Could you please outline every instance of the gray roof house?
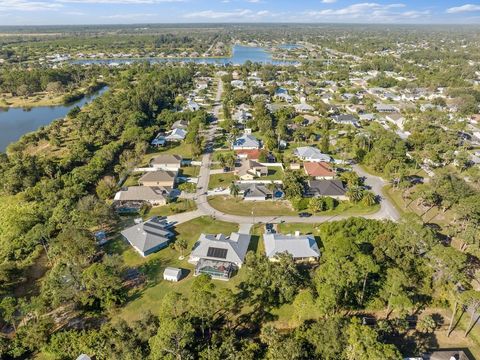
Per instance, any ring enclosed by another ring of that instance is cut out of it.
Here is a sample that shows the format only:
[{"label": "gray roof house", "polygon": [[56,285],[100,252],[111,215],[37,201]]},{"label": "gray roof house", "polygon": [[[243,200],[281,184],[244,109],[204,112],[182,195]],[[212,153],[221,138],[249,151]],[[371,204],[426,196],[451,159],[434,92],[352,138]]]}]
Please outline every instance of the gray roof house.
[{"label": "gray roof house", "polygon": [[121,234],[132,246],[140,255],[144,257],[166,247],[174,236],[174,233],[169,230],[169,225],[165,218],[153,217],[146,221],[128,228],[122,231]]},{"label": "gray roof house", "polygon": [[300,235],[298,231],[293,235],[286,235],[275,233],[263,235],[266,255],[270,260],[274,261],[277,255],[286,252],[293,256],[294,260],[307,261],[312,261],[317,260],[320,256],[320,251],[313,235]]},{"label": "gray roof house", "polygon": [[185,139],[187,132],[186,130],[179,128],[174,128],[170,133],[169,135],[164,138],[168,141],[181,141]]},{"label": "gray roof house", "polygon": [[244,188],[243,193],[243,199],[246,201],[264,201],[273,197],[273,192],[267,188],[268,187],[263,184],[257,184],[253,183],[255,184],[249,184]]},{"label": "gray roof house", "polygon": [[235,140],[233,144],[233,150],[252,149],[257,149],[261,148],[260,143],[254,135],[250,134],[243,134],[243,135]]},{"label": "gray roof house", "polygon": [[347,200],[346,192],[346,188],[341,180],[336,179],[334,180],[308,180],[308,186],[307,195],[314,197],[318,197],[325,196],[335,198],[339,200]]},{"label": "gray roof house", "polygon": [[236,269],[242,266],[251,238],[249,234],[243,234],[234,232],[228,237],[223,234],[202,234],[192,250],[188,261],[193,264],[196,264],[195,275],[204,273],[209,275],[216,279],[228,280]]},{"label": "gray roof house", "polygon": [[333,115],[332,118],[333,121],[338,124],[348,125],[352,125],[356,127],[359,127],[359,125],[358,121],[356,117],[350,114],[340,114],[338,115]]},{"label": "gray roof house", "polygon": [[307,146],[305,147],[299,147],[295,149],[294,154],[301,159],[305,161],[312,162],[331,162],[332,158],[328,154],[324,154],[318,149],[313,147]]},{"label": "gray roof house", "polygon": [[132,186],[125,189],[120,190],[115,194],[114,201],[122,202],[129,201],[138,201],[147,202],[153,205],[166,205],[171,189],[161,188],[163,187],[136,186]]},{"label": "gray roof house", "polygon": [[158,169],[176,171],[181,167],[183,158],[179,155],[166,154],[162,154],[160,155],[155,157],[150,161],[150,165],[155,168]]}]

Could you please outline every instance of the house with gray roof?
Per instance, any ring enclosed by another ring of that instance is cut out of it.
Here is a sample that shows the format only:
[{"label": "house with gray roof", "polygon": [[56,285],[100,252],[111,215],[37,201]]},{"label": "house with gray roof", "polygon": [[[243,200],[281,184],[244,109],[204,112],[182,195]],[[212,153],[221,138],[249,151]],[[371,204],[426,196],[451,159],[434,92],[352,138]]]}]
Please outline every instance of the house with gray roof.
[{"label": "house with gray roof", "polygon": [[313,235],[300,235],[298,231],[293,235],[287,235],[275,233],[265,234],[263,236],[266,255],[271,261],[275,261],[278,255],[285,252],[291,255],[297,261],[316,261],[320,256],[320,251]]},{"label": "house with gray roof", "polygon": [[176,171],[157,170],[155,171],[150,171],[141,176],[139,180],[139,184],[145,186],[155,186],[160,187],[173,188],[176,181],[177,173]]},{"label": "house with gray roof", "polygon": [[234,232],[229,237],[222,234],[202,234],[194,246],[191,253],[188,261],[196,265],[195,272],[195,276],[204,273],[209,275],[216,279],[228,280],[232,276],[234,271],[242,266],[251,238],[249,234],[243,234]]},{"label": "house with gray roof", "polygon": [[168,141],[173,142],[183,141],[185,139],[187,132],[187,131],[181,128],[175,128],[164,138]]},{"label": "house with gray roof", "polygon": [[273,191],[270,190],[266,185],[262,184],[258,184],[254,183],[255,184],[245,184],[248,185],[244,188],[243,193],[243,199],[246,201],[264,201],[273,197]]},{"label": "house with gray roof", "polygon": [[180,168],[182,164],[183,159],[180,155],[166,154],[161,154],[151,159],[150,164],[153,167],[157,169],[167,170],[174,171],[178,171]]},{"label": "house with gray roof", "polygon": [[130,227],[122,231],[121,234],[140,255],[144,257],[166,247],[174,237],[174,233],[170,230],[170,226],[165,218],[153,217],[146,221]]},{"label": "house with gray roof", "polygon": [[311,197],[323,197],[325,196],[334,198],[338,200],[347,200],[346,192],[347,190],[345,186],[341,180],[336,179],[332,180],[308,180],[308,186],[307,195]]},{"label": "house with gray roof", "polygon": [[301,160],[311,162],[331,162],[332,160],[331,156],[327,154],[323,154],[319,149],[309,146],[305,146],[307,147],[299,147],[294,151],[294,155],[295,155],[301,159]]},{"label": "house with gray roof", "polygon": [[168,199],[170,194],[171,190],[163,187],[153,186],[131,186],[117,192],[114,198],[114,202],[137,202],[135,201],[143,202],[147,202],[154,206],[166,205]]},{"label": "house with gray roof", "polygon": [[261,146],[260,142],[254,135],[250,134],[243,134],[243,135],[239,137],[234,141],[233,146],[233,150],[248,150],[259,149]]}]

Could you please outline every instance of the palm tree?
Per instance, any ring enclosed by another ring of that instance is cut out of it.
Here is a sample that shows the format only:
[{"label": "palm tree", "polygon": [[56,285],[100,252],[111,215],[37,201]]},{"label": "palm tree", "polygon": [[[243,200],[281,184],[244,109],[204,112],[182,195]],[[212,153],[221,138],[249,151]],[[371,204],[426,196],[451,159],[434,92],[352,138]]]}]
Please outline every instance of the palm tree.
[{"label": "palm tree", "polygon": [[350,187],[349,187],[346,193],[347,196],[351,202],[356,203],[357,203],[362,200],[363,196],[363,189],[359,186],[352,186]]},{"label": "palm tree", "polygon": [[231,196],[237,197],[239,194],[240,190],[239,186],[232,181],[232,182],[229,188]]},{"label": "palm tree", "polygon": [[362,200],[365,206],[373,206],[376,202],[376,198],[375,194],[370,191],[365,191],[363,195],[363,199]]}]

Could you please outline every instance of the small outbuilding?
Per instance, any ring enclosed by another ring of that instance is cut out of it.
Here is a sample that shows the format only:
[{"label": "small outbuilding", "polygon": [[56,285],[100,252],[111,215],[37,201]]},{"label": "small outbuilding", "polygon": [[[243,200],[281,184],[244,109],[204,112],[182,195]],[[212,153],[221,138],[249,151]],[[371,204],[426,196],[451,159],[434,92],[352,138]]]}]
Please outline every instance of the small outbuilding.
[{"label": "small outbuilding", "polygon": [[181,279],[182,275],[182,269],[178,268],[171,267],[167,267],[164,271],[163,276],[164,280],[173,282],[177,282]]}]

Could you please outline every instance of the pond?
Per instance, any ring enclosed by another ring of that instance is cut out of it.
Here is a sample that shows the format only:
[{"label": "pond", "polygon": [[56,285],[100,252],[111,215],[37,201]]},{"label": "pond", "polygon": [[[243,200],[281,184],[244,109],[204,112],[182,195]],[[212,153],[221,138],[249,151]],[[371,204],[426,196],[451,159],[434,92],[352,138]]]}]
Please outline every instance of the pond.
[{"label": "pond", "polygon": [[212,64],[225,65],[230,64],[237,65],[241,65],[249,61],[258,63],[278,65],[294,65],[298,63],[294,61],[274,60],[270,52],[264,48],[238,45],[235,45],[232,49],[232,57],[210,58],[192,58],[188,57],[178,58],[152,58],[130,59],[100,59],[78,60],[72,62],[76,64],[101,64],[114,65],[129,64],[135,62],[148,61],[151,63],[176,62],[191,62],[203,64]]},{"label": "pond", "polygon": [[82,106],[91,101],[106,91],[109,87],[105,87],[95,93],[85,97],[79,101],[66,105],[35,107],[26,109],[22,108],[0,108],[0,152],[4,152],[6,148],[9,144],[18,140],[23,135],[36,130],[42,126],[47,125],[54,120],[65,117],[70,110],[75,106]]}]

